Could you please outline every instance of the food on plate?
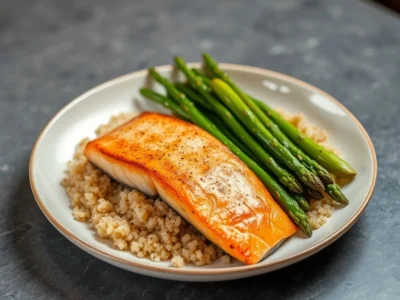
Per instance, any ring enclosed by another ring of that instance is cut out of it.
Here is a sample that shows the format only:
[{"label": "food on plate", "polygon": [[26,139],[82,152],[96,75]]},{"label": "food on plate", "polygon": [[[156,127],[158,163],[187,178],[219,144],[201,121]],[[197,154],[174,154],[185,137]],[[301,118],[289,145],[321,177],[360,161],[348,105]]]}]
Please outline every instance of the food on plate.
[{"label": "food on plate", "polygon": [[300,207],[304,212],[308,212],[309,210],[309,203],[306,199],[304,195],[297,195],[295,194],[291,196],[296,200]]},{"label": "food on plate", "polygon": [[185,95],[175,88],[173,84],[163,77],[156,71],[150,68],[149,72],[151,76],[164,86],[173,99],[180,105],[181,111],[180,113],[186,113],[185,118],[191,119],[195,124],[209,132],[222,142],[248,166],[259,178],[264,184],[276,200],[288,214],[292,219],[301,229],[305,233],[309,236],[312,234],[312,230],[308,221],[305,213],[294,199],[290,197],[286,190],[282,188],[275,179],[258,165],[230,140],[208,119],[206,115],[196,108],[193,102],[188,99]]},{"label": "food on plate", "polygon": [[[330,158],[334,161],[338,162],[339,167],[335,167],[340,171],[335,171],[334,169],[330,169],[332,173],[336,175],[340,174],[343,176],[352,176],[356,175],[355,170],[347,163],[335,154],[305,135],[300,133],[295,126],[286,120],[266,104],[248,95],[248,97],[264,111],[264,115],[263,122],[270,131],[279,141],[283,146],[287,147],[294,156],[299,158],[299,160],[318,175],[324,184],[326,190],[333,199],[339,203],[347,204],[348,200],[345,195],[341,192],[340,188],[333,180],[328,170],[327,170],[318,163],[309,157],[292,142],[270,118],[270,116],[274,116],[274,120],[278,120],[282,127],[290,130],[292,138],[295,140],[300,136],[308,141],[307,145],[312,148],[318,149],[322,148],[323,156]],[[193,72],[209,85],[211,85],[211,80],[203,75],[195,68]],[[310,192],[317,196],[320,192],[318,190],[312,189],[307,189],[306,194]],[[230,93],[234,95],[234,91],[229,91]],[[208,60],[213,59],[208,56]],[[225,89],[229,89],[226,85]],[[218,84],[213,83],[217,86]]]},{"label": "food on plate", "polygon": [[[243,100],[241,104],[244,108],[248,105],[247,109],[252,110],[259,120],[258,124],[265,129],[266,134],[269,130],[270,135],[278,140],[282,147],[287,148],[294,158],[307,168],[323,182],[327,191],[333,199],[340,203],[347,204],[348,200],[337,185],[333,181],[328,171],[323,167],[309,157],[297,147],[294,143],[298,143],[299,133],[295,127],[284,120],[264,103],[256,100],[242,91],[229,77],[226,73],[219,69],[215,60],[209,55],[205,53],[204,59],[207,65],[217,77],[211,81],[211,86],[215,92],[219,94],[222,100],[227,99],[234,103],[238,103]],[[313,145],[314,149],[317,147],[319,152],[323,153],[322,157],[330,157],[332,161],[334,157],[337,157],[337,161],[346,163],[334,154],[326,150],[320,150],[322,147],[314,142],[310,139],[306,137],[300,137],[303,139],[310,140],[306,145]],[[282,129],[286,128],[290,128],[291,134],[288,139],[285,135],[286,131],[281,131],[280,127],[269,118],[271,115],[275,116],[274,119],[279,118]],[[307,186],[314,190],[319,190],[309,185]],[[264,135],[262,141],[266,141],[266,136]],[[236,98],[236,102],[228,98]],[[220,79],[224,79],[226,83]],[[289,138],[293,138],[292,142]],[[314,151],[313,154],[318,153]],[[300,142],[302,145],[304,142]]]},{"label": "food on plate", "polygon": [[[277,142],[275,138],[266,127],[261,122],[249,107],[241,99],[234,91],[229,91],[229,86],[221,80],[217,79],[213,80],[219,80],[220,85],[215,85],[211,84],[212,90],[217,93],[222,101],[233,113],[236,117],[240,119],[248,130],[253,133],[260,143],[259,146],[262,146],[278,160],[285,163],[286,166],[296,174],[301,182],[313,189],[321,189],[323,186],[319,178],[298,161],[287,149]],[[196,75],[186,66],[182,58],[175,59],[177,65],[183,70],[193,86],[199,89],[203,96],[209,95],[211,88],[204,83],[202,84],[196,84],[200,81],[196,81]],[[210,103],[215,103],[215,100],[206,99]],[[226,85],[225,88],[221,88],[222,85]]]},{"label": "food on plate", "polygon": [[169,116],[153,113],[144,113],[129,122],[105,135],[88,143],[84,152],[89,161],[103,170],[113,178],[122,183],[139,190],[152,197],[159,195],[163,199],[177,212],[201,232],[210,240],[230,255],[247,264],[256,263],[283,241],[296,231],[296,227],[280,207],[272,198],[265,187],[248,167],[226,147],[211,135],[198,127]]},{"label": "food on plate", "polygon": [[203,54],[204,64],[202,69],[191,69],[181,57],[175,58],[176,67],[185,75],[187,81],[171,82],[151,67],[148,74],[166,89],[165,96],[144,86],[140,91],[143,96],[171,110],[174,117],[148,112],[134,118],[118,117],[100,128],[97,139],[90,141],[86,139],[80,143],[68,168],[66,177],[62,182],[70,198],[76,220],[87,221],[100,237],[111,239],[117,248],[129,250],[139,257],[148,257],[154,261],[170,259],[173,266],[182,267],[186,262],[204,266],[219,258],[227,264],[230,260],[229,255],[247,264],[257,263],[296,231],[296,226],[309,237],[331,217],[334,210],[344,206],[349,202],[338,183],[342,177],[351,178],[357,173],[334,149],[327,146],[327,134],[300,115],[289,115],[283,110],[274,109],[246,93],[222,70],[210,55]]},{"label": "food on plate", "polygon": [[[215,261],[230,262],[230,257],[209,241],[176,213],[161,199],[152,199],[133,189],[129,189],[115,181],[101,170],[88,161],[84,153],[87,144],[90,140],[86,137],[77,146],[72,160],[68,163],[66,175],[62,182],[70,199],[71,205],[75,219],[82,222],[86,222],[99,237],[111,241],[117,249],[130,251],[134,255],[140,258],[147,258],[155,262],[170,260],[173,267],[182,267],[188,263],[199,266],[207,265]],[[97,136],[103,135],[132,119],[132,114],[123,113],[112,117],[108,123],[100,126],[96,131]]]},{"label": "food on plate", "polygon": [[325,167],[328,171],[337,176],[344,177],[355,176],[357,173],[348,163],[334,153],[329,151],[319,144],[310,138],[305,135],[301,134],[294,125],[288,122],[278,113],[271,108],[266,104],[261,102],[257,102],[261,109],[265,111],[265,113],[269,115],[284,133],[298,145],[301,149],[307,153],[317,161],[321,166]]},{"label": "food on plate", "polygon": [[[341,203],[348,204],[348,199],[341,192],[333,182],[333,180],[327,171],[316,163],[316,162],[310,159],[299,149],[282,133],[278,127],[269,120],[266,114],[263,114],[267,117],[264,120],[265,128],[269,129],[271,137],[275,136],[277,139],[272,139],[270,144],[272,149],[279,149],[279,145],[289,153],[292,155],[287,158],[282,156],[281,160],[290,168],[291,163],[295,162],[319,179],[318,182],[322,183],[323,181],[326,189],[333,199]],[[214,79],[211,84],[211,85],[216,93],[221,96],[221,99],[228,99],[230,104],[233,98],[235,101],[240,99],[228,85],[219,79]],[[324,187],[317,189],[308,185],[308,188],[315,191],[324,190]],[[303,178],[301,173],[295,173],[301,178]],[[294,160],[290,162],[289,158],[294,158]],[[267,138],[263,139],[263,135],[261,140],[265,141]],[[240,110],[236,113],[240,114]],[[271,134],[274,131],[274,135]]]},{"label": "food on plate", "polygon": [[[266,167],[270,171],[278,178],[280,182],[292,192],[301,194],[303,191],[301,184],[296,178],[285,169],[281,167],[271,155],[259,144],[255,140],[247,130],[231,112],[222,104],[218,100],[215,96],[210,93],[210,88],[204,84],[201,85],[199,85],[199,91],[201,94],[207,101],[207,102],[198,99],[196,103],[207,103],[212,111],[222,119],[221,123],[226,125],[230,130],[235,131],[237,136],[239,136],[241,141],[246,144],[251,145],[251,150],[254,154]],[[183,60],[179,58],[176,59],[178,65],[185,73],[190,82],[194,85],[196,84],[196,77],[189,68],[187,68]],[[189,99],[196,99],[198,98],[194,95]],[[186,90],[181,86],[181,91]],[[222,125],[218,125],[220,130]]]}]

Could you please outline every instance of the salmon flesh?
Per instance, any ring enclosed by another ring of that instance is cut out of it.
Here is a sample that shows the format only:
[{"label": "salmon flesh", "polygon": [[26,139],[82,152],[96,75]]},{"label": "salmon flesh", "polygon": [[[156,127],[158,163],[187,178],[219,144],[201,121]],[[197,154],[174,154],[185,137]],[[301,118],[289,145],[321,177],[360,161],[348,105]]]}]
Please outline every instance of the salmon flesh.
[{"label": "salmon flesh", "polygon": [[196,228],[211,241],[233,257],[246,264],[253,264],[258,262],[286,239],[295,233],[297,228],[286,214],[274,200],[263,184],[249,168],[221,142],[205,131],[194,125],[173,117],[156,113],[143,113],[116,129],[88,143],[85,149],[85,154],[88,160],[120,182],[136,189],[152,197],[159,196],[172,208]]}]

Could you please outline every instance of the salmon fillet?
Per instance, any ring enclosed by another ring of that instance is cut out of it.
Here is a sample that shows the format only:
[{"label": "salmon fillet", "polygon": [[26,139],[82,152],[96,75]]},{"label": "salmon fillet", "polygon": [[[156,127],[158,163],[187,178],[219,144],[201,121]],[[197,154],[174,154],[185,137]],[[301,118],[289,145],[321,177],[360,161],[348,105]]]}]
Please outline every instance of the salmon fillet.
[{"label": "salmon fillet", "polygon": [[85,149],[85,154],[88,160],[103,170],[116,180],[137,189],[150,196],[159,196],[165,201],[179,214],[195,227],[211,241],[233,257],[247,264],[257,263],[287,238],[294,234],[297,228],[274,200],[262,183],[248,167],[217,139],[197,126],[170,116],[154,113],[144,113],[115,130],[88,143]]}]

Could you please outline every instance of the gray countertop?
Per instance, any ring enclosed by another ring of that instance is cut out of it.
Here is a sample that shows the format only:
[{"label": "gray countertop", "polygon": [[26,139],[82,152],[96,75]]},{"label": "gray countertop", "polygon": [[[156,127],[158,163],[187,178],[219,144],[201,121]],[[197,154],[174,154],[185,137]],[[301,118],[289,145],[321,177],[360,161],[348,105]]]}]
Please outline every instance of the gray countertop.
[{"label": "gray countertop", "polygon": [[[16,0],[0,3],[0,264],[0,299],[141,299],[396,299],[400,292],[400,146],[400,19],[389,12],[356,0],[324,1],[320,0],[198,1],[191,3],[183,0],[161,1],[57,1],[53,0],[31,1]],[[220,61],[260,66],[292,75],[322,88],[344,103],[364,124],[375,145],[379,162],[378,180],[373,199],[364,214],[352,229],[331,246],[303,262],[272,273],[248,279],[219,283],[184,283],[149,278],[118,269],[88,255],[61,236],[46,219],[34,201],[28,182],[28,160],[33,143],[42,128],[55,112],[84,91],[113,77],[153,65],[170,63],[173,54],[181,54],[189,61],[198,60],[203,50],[209,51]]]}]

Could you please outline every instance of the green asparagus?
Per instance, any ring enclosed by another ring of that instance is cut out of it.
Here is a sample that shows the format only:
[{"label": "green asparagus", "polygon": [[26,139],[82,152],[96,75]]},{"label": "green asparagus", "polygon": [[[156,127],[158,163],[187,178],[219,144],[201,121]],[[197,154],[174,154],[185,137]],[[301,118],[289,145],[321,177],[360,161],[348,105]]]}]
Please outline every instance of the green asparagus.
[{"label": "green asparagus", "polygon": [[175,83],[175,87],[183,93],[192,101],[197,105],[209,110],[212,110],[211,106],[205,101],[202,98],[202,96],[192,89],[187,84],[179,82],[180,83]]},{"label": "green asparagus", "polygon": [[310,208],[309,204],[306,199],[305,199],[303,195],[292,195],[293,198],[297,201],[299,205],[303,210],[303,211],[308,212]]},{"label": "green asparagus", "polygon": [[248,156],[259,165],[262,165],[262,163],[253,153],[248,146],[241,142],[241,140],[236,137],[224,123],[219,118],[219,117],[214,114],[210,113],[207,114],[209,118],[225,136],[228,138],[237,146]]},{"label": "green asparagus", "polygon": [[297,128],[294,125],[287,121],[277,112],[264,103],[258,102],[259,106],[279,127],[289,138],[297,144],[297,146],[305,152],[312,158],[325,168],[331,173],[337,176],[342,177],[346,177],[355,176],[357,173],[349,164],[339,157],[330,151],[327,150],[322,146],[318,144],[310,138],[299,132]]},{"label": "green asparagus", "polygon": [[190,101],[187,97],[173,86],[173,84],[159,74],[154,68],[148,70],[150,74],[157,82],[163,85],[176,102],[178,102],[182,110],[189,115],[193,122],[213,135],[223,143],[245,163],[259,178],[263,182],[274,198],[281,206],[295,223],[301,228],[303,232],[309,236],[312,236],[312,229],[310,225],[306,214],[299,206],[297,202],[266,172],[260,167],[250,158],[245,154],[224,135],[212,122],[195,107],[194,103]]},{"label": "green asparagus", "polygon": [[232,111],[246,126],[259,140],[273,156],[283,163],[298,176],[301,182],[312,189],[323,190],[324,187],[320,179],[303,165],[292,155],[288,149],[281,145],[278,141],[252,112],[230,86],[223,81],[217,78],[214,78],[211,83],[212,88],[220,98]]},{"label": "green asparagus", "polygon": [[340,188],[338,184],[333,183],[326,186],[326,190],[332,199],[342,204],[346,204],[346,206],[349,202],[349,201],[345,195],[343,193]]},{"label": "green asparagus", "polygon": [[147,98],[155,102],[160,104],[166,108],[172,110],[175,114],[178,117],[184,120],[189,121],[190,117],[184,112],[180,109],[179,105],[169,98],[159,94],[147,88],[140,88],[140,93]]},{"label": "green asparagus", "polygon": [[[346,204],[348,203],[348,199],[345,196],[341,191],[339,186],[333,183],[333,181],[328,171],[316,162],[309,157],[291,142],[274,122],[268,118],[269,120],[270,128],[274,128],[278,127],[278,129],[273,132],[271,131],[277,138],[280,137],[280,141],[287,146],[294,156],[301,158],[301,162],[307,166],[310,170],[319,176],[325,187],[332,199],[339,203]],[[195,74],[203,79],[203,80],[208,86],[212,81],[197,69],[192,69]],[[318,199],[323,197],[322,193],[314,190],[314,199],[318,194]],[[261,102],[249,96],[252,100],[256,102],[260,107],[263,106]]]},{"label": "green asparagus", "polygon": [[[315,172],[319,177],[324,184],[329,184],[333,183],[332,179],[328,171],[316,162],[309,157],[295,145],[293,143],[280,129],[277,125],[266,116],[265,117],[264,124],[270,131],[278,140],[281,144],[288,148],[292,154],[296,157],[311,170]],[[193,68],[192,70],[197,76],[201,77],[206,84],[209,85],[211,84],[211,80],[197,69]],[[247,95],[251,100],[255,101],[253,98]],[[258,101],[255,102],[258,104]]]},{"label": "green asparagus", "polygon": [[[221,79],[226,82],[242,101],[242,103],[246,106],[248,111],[251,111],[254,116],[251,118],[253,121],[253,125],[256,125],[258,127],[262,126],[263,127],[264,137],[267,132],[269,132],[271,137],[275,134],[270,132],[273,130],[281,137],[285,140],[283,134],[279,134],[280,130],[277,126],[272,126],[274,123],[269,120],[265,113],[260,109],[256,103],[254,103],[250,97],[239,88],[228,75],[219,68],[217,62],[208,54],[204,54],[203,57],[206,65],[211,71],[215,76]],[[307,177],[304,183],[313,189],[324,188],[319,178],[312,173],[308,170],[302,167],[300,163],[298,163],[298,169],[303,169],[301,176],[303,178]],[[296,151],[297,147],[291,147],[290,154],[292,149],[295,153],[292,153],[292,163],[296,160],[301,158],[299,151]],[[257,118],[259,120],[258,125],[254,123]],[[325,173],[325,177],[330,178],[329,174]],[[266,128],[262,125],[265,124]],[[279,142],[281,141],[276,137]],[[291,143],[288,144],[289,148]],[[287,138],[286,140],[290,142]],[[289,169],[291,167],[288,165]]]},{"label": "green asparagus", "polygon": [[281,183],[294,193],[302,193],[303,191],[301,184],[296,178],[285,169],[280,166],[271,155],[269,155],[257,141],[251,136],[243,125],[232,115],[230,111],[211,94],[211,89],[203,82],[201,78],[195,75],[187,66],[184,60],[180,57],[176,57],[175,62],[178,68],[184,72],[188,81],[202,96],[207,103],[211,106],[213,111],[221,117],[226,125],[231,129],[242,142],[251,147],[252,153],[254,153],[259,160],[261,160],[268,170],[277,176]]},{"label": "green asparagus", "polygon": [[198,76],[201,77],[204,82],[208,85],[212,84],[211,83],[211,78],[208,77],[202,73],[199,69],[193,68],[192,69],[193,73]]},{"label": "green asparagus", "polygon": [[[293,144],[285,135],[276,124],[267,117],[270,121],[272,127],[277,127],[277,130],[275,132],[275,136],[280,135],[283,142],[285,142],[285,138],[287,141],[287,145],[289,145],[290,149],[293,154],[297,151],[299,156],[306,165],[310,166],[312,171],[316,173],[321,179],[324,184],[327,191],[333,200],[339,203],[344,204],[348,204],[349,201],[343,193],[338,185],[334,183],[328,171],[314,160],[309,157],[302,151]],[[251,98],[267,115],[267,109],[272,112],[272,109],[264,103],[253,98]],[[284,122],[294,127],[292,124],[281,117]]]},{"label": "green asparagus", "polygon": [[304,196],[305,196],[307,200],[319,200],[323,198],[324,196],[322,192],[321,191],[313,190],[307,188],[304,192]]},{"label": "green asparagus", "polygon": [[264,114],[263,122],[264,124],[275,138],[284,146],[289,149],[293,156],[295,156],[300,161],[307,166],[312,170],[315,170],[315,172],[319,177],[324,184],[329,184],[334,183],[328,171],[322,167],[315,161],[309,157],[302,151],[296,146],[293,143],[280,129],[280,128]]}]

